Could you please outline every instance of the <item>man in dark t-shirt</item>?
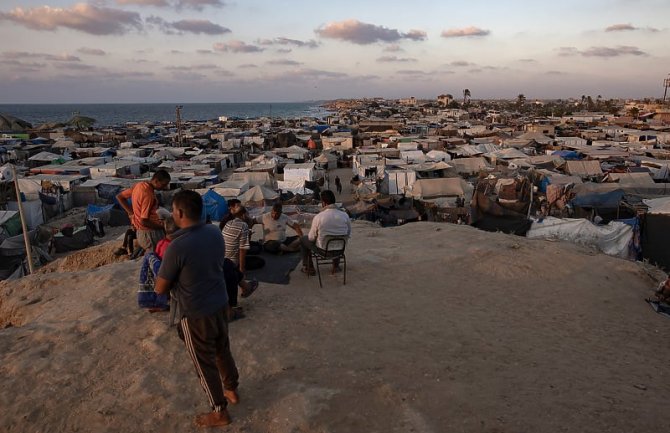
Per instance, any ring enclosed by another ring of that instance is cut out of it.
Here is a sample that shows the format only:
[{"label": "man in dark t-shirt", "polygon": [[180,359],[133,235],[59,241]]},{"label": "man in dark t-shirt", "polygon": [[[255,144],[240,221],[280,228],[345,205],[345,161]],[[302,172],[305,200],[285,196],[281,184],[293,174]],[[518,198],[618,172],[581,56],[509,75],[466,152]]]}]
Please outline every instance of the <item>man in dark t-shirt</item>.
[{"label": "man in dark t-shirt", "polygon": [[196,416],[195,423],[201,427],[222,426],[230,423],[231,419],[226,408],[228,401],[234,405],[239,401],[237,390],[239,376],[230,348],[225,313],[228,302],[224,276],[224,244],[223,239],[216,227],[210,224],[203,224],[200,220],[203,205],[200,195],[194,191],[184,190],[175,195],[173,201],[173,218],[180,230],[173,234],[173,239],[164,255],[154,290],[160,294],[170,291],[176,298],[182,315],[178,329],[180,336],[184,341],[213,411]]}]

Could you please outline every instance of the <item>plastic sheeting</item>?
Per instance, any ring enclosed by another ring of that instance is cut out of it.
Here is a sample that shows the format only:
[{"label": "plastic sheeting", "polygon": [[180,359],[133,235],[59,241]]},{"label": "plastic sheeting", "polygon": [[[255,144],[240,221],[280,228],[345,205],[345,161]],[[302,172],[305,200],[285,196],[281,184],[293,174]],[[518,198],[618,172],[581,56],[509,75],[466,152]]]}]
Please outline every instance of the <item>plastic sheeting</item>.
[{"label": "plastic sheeting", "polygon": [[629,258],[629,247],[633,237],[633,227],[622,222],[613,221],[606,225],[596,225],[585,219],[564,219],[549,217],[540,222],[535,220],[526,235],[530,239],[558,239],[582,245],[593,247],[606,254],[623,258]]},{"label": "plastic sheeting", "polygon": [[214,221],[221,221],[228,211],[227,199],[212,190],[209,191],[202,195],[203,203],[203,212],[202,219],[205,220],[207,216]]}]

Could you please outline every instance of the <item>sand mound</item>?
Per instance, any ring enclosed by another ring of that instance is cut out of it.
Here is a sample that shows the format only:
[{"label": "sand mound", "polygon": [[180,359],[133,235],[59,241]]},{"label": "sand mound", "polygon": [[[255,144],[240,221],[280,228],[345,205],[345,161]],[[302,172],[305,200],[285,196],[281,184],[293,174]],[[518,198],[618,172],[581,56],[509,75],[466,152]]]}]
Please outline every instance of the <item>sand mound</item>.
[{"label": "sand mound", "polygon": [[111,241],[99,245],[86,248],[54,261],[36,271],[40,273],[61,272],[73,272],[91,270],[103,266],[128,260],[127,255],[115,257],[114,253],[119,247],[119,242]]},{"label": "sand mound", "polygon": [[[316,279],[294,272],[290,286],[262,285],[253,297],[242,300],[248,317],[231,325],[231,344],[241,375],[241,404],[230,408],[234,421],[227,432],[369,432],[373,431],[424,432],[537,432],[670,431],[670,423],[665,416],[670,384],[665,379],[670,349],[666,343],[670,320],[656,314],[642,301],[654,283],[637,264],[596,254],[572,245],[479,232],[469,227],[419,223],[386,230],[357,223],[348,250],[347,286],[340,277],[324,276],[323,290]],[[49,431],[190,432],[192,414],[207,409],[206,400],[176,330],[167,328],[165,315],[151,315],[136,308],[135,295],[138,263],[129,261],[78,272],[40,274],[0,285],[1,308],[13,311],[19,325],[0,330],[0,405],[3,409],[0,426],[2,432]]]}]

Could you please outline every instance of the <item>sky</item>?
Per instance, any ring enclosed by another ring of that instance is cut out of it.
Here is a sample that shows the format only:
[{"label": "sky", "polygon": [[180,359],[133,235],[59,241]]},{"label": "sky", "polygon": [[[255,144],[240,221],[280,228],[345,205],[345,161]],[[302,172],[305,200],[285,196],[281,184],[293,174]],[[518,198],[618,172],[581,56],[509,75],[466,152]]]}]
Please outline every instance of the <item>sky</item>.
[{"label": "sky", "polygon": [[442,93],[462,97],[463,89],[469,89],[473,98],[516,98],[520,93],[531,99],[581,97],[626,98],[663,97],[663,81],[670,72],[670,51],[666,48],[670,35],[670,0],[587,0],[535,1],[369,0],[308,1],[300,0],[48,0],[0,0],[0,103],[282,102],[371,97],[399,98],[404,97],[435,98]]}]

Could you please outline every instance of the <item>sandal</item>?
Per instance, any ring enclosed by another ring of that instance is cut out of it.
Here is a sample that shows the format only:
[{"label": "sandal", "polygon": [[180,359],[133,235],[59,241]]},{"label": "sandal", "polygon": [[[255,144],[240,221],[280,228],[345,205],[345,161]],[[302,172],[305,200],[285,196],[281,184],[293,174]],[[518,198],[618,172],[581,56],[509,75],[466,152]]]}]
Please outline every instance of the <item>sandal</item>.
[{"label": "sandal", "polygon": [[127,252],[126,248],[121,247],[114,251],[114,255],[118,257],[119,256],[126,255],[128,254],[128,250]]},{"label": "sandal", "polygon": [[240,296],[243,298],[246,298],[252,295],[257,288],[258,288],[259,284],[257,280],[252,280],[248,282],[248,288],[247,290],[243,290]]}]

